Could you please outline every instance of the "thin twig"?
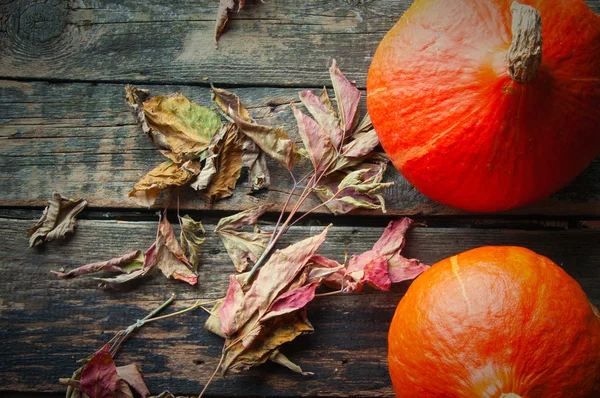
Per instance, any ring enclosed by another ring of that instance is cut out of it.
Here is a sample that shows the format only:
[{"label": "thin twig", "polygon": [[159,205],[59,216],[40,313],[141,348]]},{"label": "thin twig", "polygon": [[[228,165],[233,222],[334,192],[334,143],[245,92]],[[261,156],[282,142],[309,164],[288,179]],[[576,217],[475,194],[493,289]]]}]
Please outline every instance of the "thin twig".
[{"label": "thin twig", "polygon": [[198,398],[201,398],[216,375],[220,368],[224,360],[225,356],[225,343],[224,343],[221,356],[219,362],[211,376],[203,388],[201,392],[198,396]]}]

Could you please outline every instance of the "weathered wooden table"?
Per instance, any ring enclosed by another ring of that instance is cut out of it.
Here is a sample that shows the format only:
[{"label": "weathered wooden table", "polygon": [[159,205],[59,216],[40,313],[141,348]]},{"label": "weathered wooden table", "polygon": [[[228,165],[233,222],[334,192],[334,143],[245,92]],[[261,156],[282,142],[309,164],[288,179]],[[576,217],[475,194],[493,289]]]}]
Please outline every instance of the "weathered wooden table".
[{"label": "weathered wooden table", "polygon": [[[197,300],[223,297],[232,267],[213,231],[217,219],[255,204],[274,203],[272,221],[290,186],[289,179],[272,163],[273,188],[251,196],[242,185],[232,198],[209,205],[195,195],[181,191],[180,208],[206,224],[208,241],[202,248],[199,284],[194,287],[157,276],[126,292],[101,292],[91,278],[61,281],[48,271],[114,257],[149,245],[155,236],[156,212],[140,208],[126,196],[138,179],[163,159],[145,138],[124,103],[124,85],[131,82],[160,95],[180,90],[196,103],[210,104],[209,84],[232,88],[250,108],[253,115],[262,124],[283,125],[295,137],[296,127],[288,105],[302,88],[316,89],[329,84],[327,67],[335,57],[343,71],[363,89],[369,64],[379,41],[409,5],[410,1],[248,1],[241,13],[233,16],[217,50],[212,43],[217,1],[14,0],[0,2],[0,293],[0,394],[25,393],[64,394],[57,378],[70,376],[79,360],[99,348],[116,332],[148,313],[172,293],[178,294],[173,308],[184,308]],[[405,253],[430,264],[457,252],[484,245],[523,245],[551,258],[577,279],[593,304],[600,306],[600,162],[598,158],[581,176],[552,197],[523,209],[492,215],[469,214],[437,204],[418,193],[393,170],[387,178],[399,180],[396,187],[386,192],[389,213],[364,212],[349,216],[313,215],[285,236],[284,244],[315,233],[330,222],[335,224],[321,252],[341,260],[344,250],[359,252],[369,249],[392,216],[408,215],[428,225],[410,231]],[[363,293],[316,298],[307,309],[317,333],[299,338],[284,349],[287,355],[315,376],[304,377],[276,365],[265,365],[247,372],[215,379],[207,394],[229,396],[393,396],[386,365],[386,333],[392,314],[409,283],[400,283],[387,293],[366,289]],[[139,362],[152,393],[198,394],[218,362],[222,340],[202,329],[206,315],[199,311],[147,325],[122,347],[117,363]],[[86,197],[90,206],[80,215],[75,237],[63,243],[52,242],[39,249],[29,249],[26,232],[54,191],[70,197]],[[600,0],[587,0],[591,8],[600,13]]]}]

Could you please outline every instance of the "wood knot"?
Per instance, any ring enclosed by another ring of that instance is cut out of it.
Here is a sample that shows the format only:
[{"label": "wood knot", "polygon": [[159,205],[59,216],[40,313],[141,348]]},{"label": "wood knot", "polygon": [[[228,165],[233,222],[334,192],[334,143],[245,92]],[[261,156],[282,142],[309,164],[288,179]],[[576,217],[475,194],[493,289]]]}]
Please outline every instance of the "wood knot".
[{"label": "wood knot", "polygon": [[49,41],[61,35],[67,23],[69,9],[66,1],[62,0],[52,0],[44,2],[17,2],[16,6],[10,12],[8,27],[10,36],[16,36],[31,43],[41,43]]}]

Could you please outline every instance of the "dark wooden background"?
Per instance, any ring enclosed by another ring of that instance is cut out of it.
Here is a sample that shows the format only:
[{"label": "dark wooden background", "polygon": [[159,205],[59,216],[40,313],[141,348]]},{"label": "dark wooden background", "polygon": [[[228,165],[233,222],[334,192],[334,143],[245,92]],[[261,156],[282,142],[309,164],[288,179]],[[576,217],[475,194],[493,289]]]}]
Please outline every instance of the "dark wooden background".
[{"label": "dark wooden background", "polygon": [[[52,0],[42,1],[0,0],[0,396],[30,395],[57,396],[65,389],[57,382],[79,366],[76,361],[101,347],[115,332],[136,321],[175,291],[177,300],[172,308],[184,308],[197,300],[223,297],[232,267],[213,231],[218,218],[255,204],[269,202],[281,204],[290,183],[273,163],[273,188],[267,192],[250,196],[242,185],[233,197],[209,206],[194,195],[181,191],[181,209],[204,222],[209,236],[201,254],[202,266],[197,287],[154,277],[129,292],[102,292],[91,279],[59,280],[48,272],[117,256],[134,249],[147,247],[153,240],[157,219],[153,211],[141,209],[126,197],[133,184],[163,158],[140,132],[124,103],[124,85],[131,82],[160,95],[179,91],[200,104],[210,104],[209,84],[231,88],[247,103],[254,117],[264,124],[284,125],[295,137],[295,126],[288,105],[302,88],[318,89],[329,84],[327,68],[334,57],[344,72],[364,90],[369,63],[379,41],[411,3],[407,0],[359,0],[247,1],[242,13],[233,16],[217,50],[212,43],[217,0],[158,1]],[[494,215],[470,214],[435,203],[416,191],[393,170],[387,178],[399,180],[396,187],[385,192],[389,214],[363,213],[335,218],[325,213],[313,216],[286,236],[283,243],[309,236],[331,221],[335,224],[321,252],[341,261],[345,249],[355,253],[369,249],[392,216],[408,215],[429,225],[409,233],[406,253],[430,264],[461,251],[484,245],[523,245],[551,258],[577,279],[595,306],[600,304],[600,158],[573,182],[546,200],[518,210]],[[286,347],[285,354],[315,376],[304,377],[272,364],[214,381],[207,394],[217,396],[393,396],[386,363],[386,333],[392,314],[408,283],[400,283],[389,293],[367,290],[359,294],[318,298],[308,306],[308,313],[317,333],[301,337]],[[218,362],[222,340],[202,329],[206,315],[199,311],[147,325],[123,346],[116,363],[124,364],[134,361],[140,364],[151,392],[158,394],[165,389],[178,394],[198,394]],[[25,230],[38,218],[53,190],[67,196],[86,197],[90,206],[81,214],[75,237],[63,243],[52,242],[39,249],[29,249]],[[600,13],[600,0],[588,0],[589,7]]]}]

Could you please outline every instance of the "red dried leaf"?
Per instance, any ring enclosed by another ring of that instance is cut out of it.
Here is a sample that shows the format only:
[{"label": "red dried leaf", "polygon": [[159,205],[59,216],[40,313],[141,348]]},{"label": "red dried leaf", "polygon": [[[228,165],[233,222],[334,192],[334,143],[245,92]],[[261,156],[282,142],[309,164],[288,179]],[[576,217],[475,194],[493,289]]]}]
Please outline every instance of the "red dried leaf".
[{"label": "red dried leaf", "polygon": [[261,323],[269,319],[301,309],[315,297],[315,291],[321,281],[317,281],[300,287],[296,289],[287,291],[278,297],[273,303],[266,314],[261,319]]},{"label": "red dried leaf", "polygon": [[351,257],[347,270],[347,274],[358,283],[353,286],[351,290],[361,290],[363,283],[368,283],[375,288],[382,290],[389,290],[391,283],[388,272],[388,262],[386,256],[374,250],[370,250],[359,255]]},{"label": "red dried leaf", "polygon": [[112,398],[118,386],[119,379],[115,365],[109,351],[109,343],[95,353],[87,364],[82,370],[80,384],[81,391],[86,394],[91,398]]},{"label": "red dried leaf", "polygon": [[[197,284],[197,276],[192,270],[193,267],[186,257],[176,237],[172,227],[165,215],[160,220],[158,229],[159,233],[156,243],[156,255],[154,262],[157,266],[167,278],[172,277],[176,279],[182,280],[192,285]],[[148,265],[151,267],[154,265]]]},{"label": "red dried leaf", "polygon": [[222,305],[218,313],[218,315],[221,325],[221,329],[224,335],[229,336],[233,335],[242,325],[238,325],[237,321],[240,317],[240,313],[243,309],[244,297],[244,293],[239,281],[235,275],[230,275],[230,281],[227,293]]}]

